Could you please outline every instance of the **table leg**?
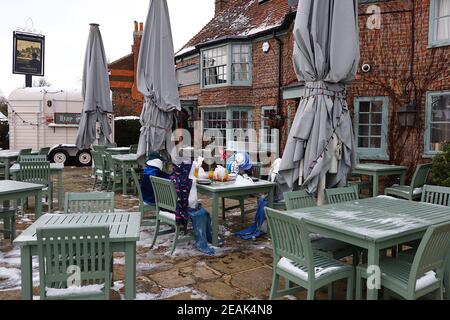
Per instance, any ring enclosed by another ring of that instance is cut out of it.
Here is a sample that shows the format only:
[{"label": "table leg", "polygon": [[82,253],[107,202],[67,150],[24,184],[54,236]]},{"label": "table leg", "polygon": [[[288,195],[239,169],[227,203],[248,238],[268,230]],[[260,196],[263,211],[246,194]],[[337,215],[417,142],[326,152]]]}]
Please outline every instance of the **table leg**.
[{"label": "table leg", "polygon": [[126,176],[127,168],[125,163],[122,163],[122,181],[123,191],[123,195],[126,195],[127,193],[127,189]]},{"label": "table leg", "polygon": [[372,175],[373,183],[373,197],[377,197],[379,194],[379,177],[378,175],[374,175],[373,177]]},{"label": "table leg", "polygon": [[216,247],[219,245],[218,236],[218,220],[219,212],[218,207],[219,207],[217,194],[214,194],[212,198],[212,245]]},{"label": "table leg", "polygon": [[274,200],[274,188],[271,188],[268,194],[268,206],[269,208],[273,208]]},{"label": "table leg", "polygon": [[405,185],[406,181],[406,171],[403,171],[400,175],[400,185]]},{"label": "table leg", "polygon": [[126,243],[125,254],[125,300],[134,300],[136,297],[136,242],[131,241]]},{"label": "table leg", "polygon": [[62,171],[58,171],[58,209],[61,210],[63,209],[63,201],[62,196],[63,192],[62,183]]},{"label": "table leg", "polygon": [[30,246],[22,246],[21,249],[21,287],[22,285],[21,294],[23,300],[33,300],[32,289],[33,286],[32,281],[32,261],[31,250]]},{"label": "table leg", "polygon": [[39,219],[42,214],[42,190],[37,190],[35,196],[35,216],[36,220]]},{"label": "table leg", "polygon": [[[379,266],[379,254],[380,250],[374,245],[373,245],[368,248],[368,267],[375,266]],[[380,289],[373,288],[369,288],[368,286],[367,291],[367,300],[377,300],[378,298],[378,290]],[[369,278],[367,283],[372,283],[372,280],[371,282]],[[378,275],[381,277],[381,273]],[[381,283],[381,278],[380,280]]]},{"label": "table leg", "polygon": [[5,168],[5,180],[10,180],[10,159],[8,158],[6,158],[4,162]]}]

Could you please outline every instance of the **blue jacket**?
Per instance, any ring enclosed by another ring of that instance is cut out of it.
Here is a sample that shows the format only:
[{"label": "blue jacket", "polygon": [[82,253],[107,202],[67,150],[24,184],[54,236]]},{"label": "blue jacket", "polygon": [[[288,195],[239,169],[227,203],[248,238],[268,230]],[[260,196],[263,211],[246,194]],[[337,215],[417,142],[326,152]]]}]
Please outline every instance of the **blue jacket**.
[{"label": "blue jacket", "polygon": [[170,177],[171,176],[163,172],[159,169],[159,168],[148,166],[144,168],[143,179],[141,185],[142,192],[143,196],[143,199],[145,203],[151,205],[155,205],[155,198],[153,188],[150,179],[151,176],[160,177],[160,178],[169,179]]}]

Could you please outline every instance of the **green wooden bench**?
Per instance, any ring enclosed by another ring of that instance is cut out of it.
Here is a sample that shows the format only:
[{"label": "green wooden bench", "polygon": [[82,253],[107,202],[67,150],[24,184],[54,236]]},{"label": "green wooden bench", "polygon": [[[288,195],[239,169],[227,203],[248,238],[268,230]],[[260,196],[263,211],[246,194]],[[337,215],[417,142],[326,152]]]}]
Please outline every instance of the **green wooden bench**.
[{"label": "green wooden bench", "polygon": [[115,194],[112,192],[94,192],[90,193],[65,193],[65,203],[64,212],[65,214],[84,213],[110,213],[114,212],[115,208],[114,202],[115,198]]},{"label": "green wooden bench", "polygon": [[[346,293],[348,301],[353,299],[354,279],[354,267],[317,253],[313,251],[308,229],[303,219],[297,219],[286,213],[274,210],[270,208],[266,208],[266,213],[272,238],[274,259],[273,264],[273,278],[270,299],[295,293],[303,289],[307,289],[307,299],[311,300],[315,299],[315,294],[318,289],[327,286],[329,290],[334,282],[344,279],[347,279],[347,289]],[[279,290],[279,281],[280,277],[298,285],[297,287]]]},{"label": "green wooden bench", "polygon": [[397,198],[402,198],[408,200],[416,200],[421,199],[422,193],[415,190],[421,188],[426,184],[428,176],[431,170],[431,164],[425,164],[423,165],[419,165],[416,170],[411,182],[411,186],[403,185],[390,187],[385,189],[385,195],[399,197]]},{"label": "green wooden bench", "polygon": [[[195,238],[192,236],[186,236],[180,239],[179,238],[182,228],[177,225],[175,212],[177,208],[177,201],[178,197],[173,182],[169,180],[156,177],[150,177],[155,195],[157,216],[156,214],[156,223],[154,239],[153,239],[151,247],[155,245],[158,236],[164,234],[173,233],[173,230],[159,232],[161,224],[168,225],[174,229],[175,233],[175,238],[172,245],[171,254],[173,254],[178,243],[190,241]],[[185,235],[188,230],[184,230]]]},{"label": "green wooden bench", "polygon": [[[36,233],[37,237],[37,248],[39,259],[40,296],[41,300],[77,300],[100,299],[109,300],[110,290],[110,261],[112,256],[110,251],[109,226],[87,227],[68,228],[54,227],[38,228]],[[75,279],[76,285],[80,288],[69,288],[71,284],[69,278],[75,271],[79,271],[79,279]]]},{"label": "green wooden bench", "polygon": [[[386,259],[380,261],[381,277],[381,285],[385,288],[384,297],[388,298],[393,294],[394,296],[409,300],[414,300],[436,291],[437,299],[443,300],[443,294],[444,288],[443,281],[447,258],[449,253],[450,233],[450,223],[441,224],[430,226],[426,232],[421,242],[416,255],[412,263],[401,259]],[[357,270],[356,299],[360,301],[362,292],[362,279],[367,279],[368,275],[367,265],[361,265]]]}]

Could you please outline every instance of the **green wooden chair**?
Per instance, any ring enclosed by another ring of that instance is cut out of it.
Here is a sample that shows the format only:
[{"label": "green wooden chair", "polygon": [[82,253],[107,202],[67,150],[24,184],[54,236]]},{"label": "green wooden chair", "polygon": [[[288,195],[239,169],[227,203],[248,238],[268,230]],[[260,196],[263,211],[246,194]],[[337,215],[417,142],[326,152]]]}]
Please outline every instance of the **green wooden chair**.
[{"label": "green wooden chair", "polygon": [[328,204],[334,204],[344,202],[359,200],[359,193],[358,186],[354,185],[355,186],[336,188],[330,189],[326,189],[325,192],[326,199]]},{"label": "green wooden chair", "polygon": [[[329,238],[318,236],[314,236],[312,242],[313,249],[333,259],[341,259],[345,257],[352,256],[354,266],[358,265],[359,261],[359,249],[356,247],[345,242]],[[284,194],[287,210],[293,210],[317,206],[316,202],[313,196],[303,190],[290,192]]]},{"label": "green wooden chair", "polygon": [[[157,211],[156,220],[155,235],[152,244],[152,249],[155,244],[158,236],[164,234],[173,233],[173,230],[159,232],[161,224],[169,225],[175,230],[175,238],[172,245],[171,254],[173,254],[178,243],[194,240],[194,237],[188,236],[179,239],[182,228],[176,224],[176,218],[175,214],[177,207],[177,201],[178,197],[173,182],[169,180],[156,177],[150,177],[155,195],[156,205],[156,213]],[[186,235],[187,230],[183,230]]]},{"label": "green wooden chair", "polygon": [[117,143],[113,142],[112,143],[108,143],[106,146],[106,148],[116,148],[118,146]]},{"label": "green wooden chair", "polygon": [[149,211],[155,211],[156,207],[148,204],[144,202],[143,197],[140,181],[139,177],[134,168],[132,168],[131,171],[133,182],[137,189],[139,201],[139,208],[141,215],[141,226],[154,226],[156,222],[156,217],[147,217],[146,218],[145,213]]},{"label": "green wooden chair", "polygon": [[[37,238],[39,262],[40,292],[40,300],[86,300],[90,299],[109,300],[110,290],[110,260],[112,256],[110,249],[109,228],[106,226],[100,227],[58,228],[43,228],[37,229]],[[69,277],[76,275],[75,271],[79,271],[80,281],[78,288],[70,288]]]},{"label": "green wooden chair", "polygon": [[25,155],[19,157],[19,163],[22,162],[44,162],[48,161],[47,156],[41,155]]},{"label": "green wooden chair", "polygon": [[[126,183],[126,181],[123,181],[122,170],[121,166],[116,162],[115,162],[110,153],[106,152],[104,154],[105,159],[105,163],[106,169],[108,173],[108,181],[107,190],[110,190],[114,192],[117,191],[121,191],[122,189],[122,183]],[[127,173],[126,179],[130,179],[131,177],[131,173],[129,170]]]},{"label": "green wooden chair", "polygon": [[130,152],[128,153],[133,154],[137,154],[138,148],[139,146],[136,144],[134,144],[130,146]]},{"label": "green wooden chair", "polygon": [[[388,298],[392,295],[409,300],[414,300],[436,291],[437,299],[443,300],[443,295],[444,287],[443,282],[446,260],[450,252],[450,223],[446,223],[429,227],[422,240],[412,263],[402,259],[386,259],[380,261],[381,275],[381,284],[384,288],[384,297]],[[361,265],[357,270],[356,299],[360,301],[362,293],[362,279],[367,279],[367,265]]]},{"label": "green wooden chair", "polygon": [[10,208],[0,208],[0,219],[1,221],[2,219],[4,228],[0,232],[4,234],[4,236],[8,234],[10,237],[11,244],[12,244],[16,234],[15,223],[16,219],[15,218],[16,212],[14,209]]},{"label": "green wooden chair", "polygon": [[112,192],[95,192],[91,193],[65,193],[65,203],[64,212],[65,214],[82,213],[110,213],[114,212],[115,208],[115,204],[114,202],[115,198],[115,194]]},{"label": "green wooden chair", "polygon": [[46,161],[42,162],[30,162],[26,161],[24,162],[20,162],[20,175],[19,179],[23,182],[27,182],[31,183],[40,184],[44,186],[42,192],[46,197],[48,205],[49,212],[52,212],[53,200],[53,183],[52,178],[50,172],[50,162]]},{"label": "green wooden chair", "polygon": [[101,181],[100,188],[102,190],[107,188],[108,186],[109,171],[107,170],[105,158],[101,152],[93,150],[91,153],[93,160],[93,164],[94,168],[93,169],[94,181],[93,190],[95,190],[99,180]]},{"label": "green wooden chair", "polygon": [[423,188],[421,202],[429,203],[439,205],[446,206],[450,206],[450,188],[448,187],[435,186],[429,185],[425,185]]},{"label": "green wooden chair", "polygon": [[[354,267],[317,253],[312,248],[308,230],[305,222],[301,219],[294,218],[288,214],[268,208],[266,208],[266,213],[272,237],[274,262],[273,263],[273,279],[270,299],[291,294],[301,290],[303,288],[307,290],[307,300],[314,300],[316,291],[321,288],[327,286],[329,291],[333,283],[342,279],[347,279],[347,290],[346,294],[348,300],[353,299],[354,279]],[[279,290],[279,278],[282,277],[299,287],[289,287]]]},{"label": "green wooden chair", "polygon": [[20,156],[27,155],[32,155],[32,149],[30,148],[26,148],[28,149],[21,149],[19,152],[19,159],[20,157]]},{"label": "green wooden chair", "polygon": [[422,195],[422,191],[418,191],[426,184],[428,176],[431,170],[432,164],[425,164],[421,165],[418,165],[411,182],[411,186],[400,185],[402,186],[396,186],[390,187],[385,189],[385,195],[401,198],[412,201],[421,199]]}]

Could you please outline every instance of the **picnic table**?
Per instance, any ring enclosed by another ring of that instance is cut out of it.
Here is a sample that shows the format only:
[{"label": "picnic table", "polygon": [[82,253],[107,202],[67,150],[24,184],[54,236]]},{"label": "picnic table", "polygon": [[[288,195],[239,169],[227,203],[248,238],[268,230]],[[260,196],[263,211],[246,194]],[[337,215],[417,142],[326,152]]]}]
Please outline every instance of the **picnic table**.
[{"label": "picnic table", "polygon": [[[51,174],[57,176],[58,188],[58,208],[61,209],[63,208],[63,200],[62,177],[62,173],[64,169],[64,164],[58,163],[50,163],[50,170]],[[17,174],[20,173],[20,165],[21,164],[17,163],[10,168],[10,172],[15,180],[17,180]]]},{"label": "picnic table", "polygon": [[[369,198],[361,200],[289,211],[295,217],[304,219],[310,232],[320,234],[324,236],[343,241],[368,250],[368,266],[379,266],[380,251],[401,244],[416,240],[420,240],[431,225],[450,222],[450,208],[444,206],[415,202],[381,196],[374,198]],[[368,300],[376,300],[379,292],[375,289],[367,289],[367,296]],[[448,291],[450,287],[449,283],[450,277],[447,272],[446,280]]]},{"label": "picnic table", "polygon": [[7,150],[3,150],[1,151],[0,152],[0,162],[4,164],[5,168],[4,167],[5,179],[8,180],[10,176],[10,170],[11,162],[16,161],[18,158],[20,153],[19,151]]},{"label": "picnic table", "polygon": [[22,300],[32,300],[33,296],[32,289],[32,257],[37,255],[37,246],[36,229],[49,226],[53,227],[57,226],[69,228],[73,228],[87,226],[109,226],[110,230],[110,248],[112,253],[117,252],[121,252],[125,253],[125,299],[130,300],[136,298],[136,243],[139,239],[140,219],[140,213],[107,213],[71,214],[60,215],[54,214],[47,214],[41,217],[18,237],[14,240],[14,244],[20,246],[21,250],[21,266]]},{"label": "picnic table", "polygon": [[107,148],[106,151],[111,154],[114,155],[129,154],[130,152],[130,147],[115,147],[111,148]]},{"label": "picnic table", "polygon": [[36,218],[40,218],[42,211],[42,190],[44,187],[43,185],[9,180],[0,181],[0,203],[3,202],[3,207],[10,207],[9,201],[15,201],[31,196],[35,197],[35,210]]},{"label": "picnic table", "polygon": [[123,155],[116,155],[112,156],[112,157],[115,162],[120,164],[122,172],[122,177],[123,195],[127,195],[127,174],[132,166],[137,166],[138,164],[138,159],[139,157],[135,154],[125,154]]},{"label": "picnic table", "polygon": [[353,171],[354,174],[366,175],[371,177],[373,186],[373,195],[374,197],[378,196],[379,182],[379,178],[385,176],[400,175],[400,185],[405,185],[407,167],[403,166],[392,165],[375,163],[367,163],[365,164],[358,164]]},{"label": "picnic table", "polygon": [[213,246],[218,246],[219,242],[218,235],[219,224],[218,226],[219,208],[219,198],[230,198],[236,196],[250,196],[256,194],[262,194],[269,193],[268,202],[268,206],[273,206],[275,184],[271,182],[263,180],[260,180],[252,185],[240,186],[242,185],[237,185],[233,182],[216,182],[209,185],[205,185],[197,184],[197,192],[211,198],[212,200],[212,242]]}]

